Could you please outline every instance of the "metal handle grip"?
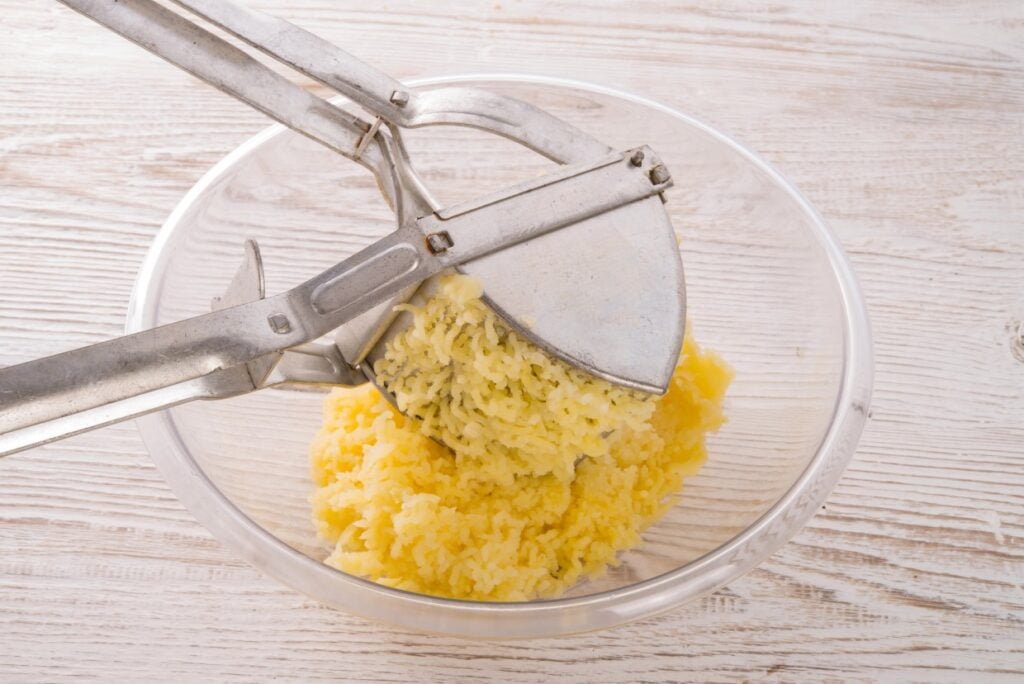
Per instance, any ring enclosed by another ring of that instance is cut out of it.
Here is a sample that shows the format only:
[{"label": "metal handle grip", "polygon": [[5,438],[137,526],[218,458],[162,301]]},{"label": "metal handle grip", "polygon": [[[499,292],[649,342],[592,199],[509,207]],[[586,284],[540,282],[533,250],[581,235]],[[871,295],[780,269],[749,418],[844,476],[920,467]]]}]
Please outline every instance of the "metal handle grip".
[{"label": "metal handle grip", "polygon": [[82,431],[146,413],[160,407],[206,396],[227,396],[254,389],[244,365],[247,361],[303,341],[305,335],[300,328],[283,334],[273,332],[266,318],[284,307],[288,302],[279,297],[216,312],[0,370],[0,456]]},{"label": "metal handle grip", "polygon": [[370,111],[390,121],[403,125],[408,121],[408,112],[405,108],[411,95],[402,83],[327,41],[283,19],[251,9],[231,0],[171,0],[176,4],[209,21],[243,41],[277,60],[343,94]]},{"label": "metal handle grip", "polygon": [[252,362],[269,358],[330,332],[406,288],[444,270],[663,192],[672,182],[652,172],[662,165],[648,148],[612,154],[589,164],[563,167],[556,172],[512,186],[494,194],[423,216],[289,291],[268,299],[258,300],[87,347],[0,370],[0,456],[192,398],[228,396],[262,387],[271,368]]},{"label": "metal handle grip", "polygon": [[359,160],[373,170],[385,168],[386,164],[375,145],[359,150],[360,141],[370,128],[368,123],[314,95],[265,66],[235,46],[151,0],[59,0],[64,4],[228,94],[246,103],[291,128],[350,158]]},{"label": "metal handle grip", "polygon": [[205,377],[179,383],[108,404],[80,410],[74,413],[18,428],[0,435],[0,457],[146,414],[193,400],[207,398],[224,398],[246,393],[251,390],[251,381],[244,367],[240,367]]},{"label": "metal handle grip", "polygon": [[[429,252],[418,229],[411,225],[380,240],[301,285],[274,297],[255,301],[0,370],[0,456],[193,399],[227,397],[261,388],[266,377],[253,377],[257,366],[261,375],[269,373],[280,354],[330,332],[346,322],[452,263]],[[265,365],[251,362],[268,359],[273,361]]]}]

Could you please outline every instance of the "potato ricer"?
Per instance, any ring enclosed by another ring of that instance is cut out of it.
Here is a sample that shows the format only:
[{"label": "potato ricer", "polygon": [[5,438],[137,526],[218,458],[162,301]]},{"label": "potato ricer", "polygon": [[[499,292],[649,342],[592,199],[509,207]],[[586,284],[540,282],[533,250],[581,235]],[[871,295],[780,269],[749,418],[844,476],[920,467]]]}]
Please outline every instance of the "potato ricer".
[{"label": "potato ricer", "polygon": [[[403,324],[393,306],[430,290],[432,279],[452,268],[480,279],[486,303],[515,331],[559,359],[609,381],[644,392],[664,393],[678,358],[684,330],[685,292],[679,249],[663,201],[673,179],[654,151],[645,146],[617,151],[562,120],[522,101],[471,87],[442,87],[418,92],[299,27],[226,0],[173,0],[187,15],[150,0],[60,0],[67,5],[201,79],[368,169],[397,219],[394,232],[291,290],[269,297],[265,295],[259,248],[247,241],[242,262],[228,289],[207,314],[0,370],[0,456],[189,400],[226,398],[269,387],[351,385],[372,380],[372,361]],[[559,164],[553,172],[459,204],[443,207],[420,178],[403,142],[402,129],[439,125],[468,126],[507,138]],[[345,96],[347,109],[310,93],[211,30],[215,27]]]}]

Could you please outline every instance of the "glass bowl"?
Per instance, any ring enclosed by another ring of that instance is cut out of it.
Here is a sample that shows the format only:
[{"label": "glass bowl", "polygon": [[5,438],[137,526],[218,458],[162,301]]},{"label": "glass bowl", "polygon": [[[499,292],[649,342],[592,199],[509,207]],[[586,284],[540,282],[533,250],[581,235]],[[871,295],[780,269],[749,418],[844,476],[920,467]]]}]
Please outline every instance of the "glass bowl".
[{"label": "glass bowl", "polygon": [[[270,389],[230,400],[190,403],[139,419],[140,430],[158,468],[186,507],[220,540],[267,573],[322,602],[347,611],[411,629],[487,638],[538,637],[593,630],[656,614],[709,592],[744,574],[790,539],[822,504],[851,457],[866,418],[872,368],[868,320],[855,278],[838,242],[812,207],[768,164],[727,136],[672,108],[636,96],[578,82],[513,75],[480,75],[416,81],[418,89],[459,83],[492,89],[539,105],[619,149],[648,143],[659,153],[677,180],[666,205],[679,236],[687,281],[689,319],[698,341],[721,352],[737,371],[726,400],[727,425],[708,440],[709,460],[698,475],[687,479],[680,502],[644,533],[642,546],[621,554],[621,564],[600,578],[583,582],[560,599],[505,603],[448,600],[386,588],[323,565],[329,547],[317,539],[310,519],[308,445],[320,423],[322,394]],[[203,313],[227,285],[240,262],[245,237],[257,238],[263,251],[268,293],[278,293],[344,258],[393,229],[393,219],[368,172],[282,126],[272,126],[228,155],[189,192],[162,228],[145,262],[133,293],[127,331],[132,332]],[[432,127],[410,132],[408,140],[415,164],[446,205],[543,172],[551,163],[501,138],[462,128]]]}]

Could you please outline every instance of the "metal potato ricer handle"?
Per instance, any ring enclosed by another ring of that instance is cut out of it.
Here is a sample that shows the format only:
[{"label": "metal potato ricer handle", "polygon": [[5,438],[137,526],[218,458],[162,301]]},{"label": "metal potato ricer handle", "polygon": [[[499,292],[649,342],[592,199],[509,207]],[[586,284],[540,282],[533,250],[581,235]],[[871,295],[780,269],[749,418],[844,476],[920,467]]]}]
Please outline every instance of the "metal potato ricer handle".
[{"label": "metal potato ricer handle", "polygon": [[[518,100],[470,88],[444,88],[418,93],[299,28],[224,0],[174,0],[178,4],[359,103],[378,117],[369,123],[308,92],[200,26],[150,0],[60,0],[71,7],[274,118],[370,169],[397,217],[397,231],[289,291],[264,299],[258,247],[248,242],[245,259],[230,288],[211,313],[95,345],[0,370],[0,456],[191,399],[229,397],[280,383],[356,384],[368,377],[358,366],[396,330],[393,305],[410,297],[422,282],[453,266],[483,279],[486,300],[512,327],[562,359],[621,384],[657,393],[665,389],[681,343],[685,300],[679,256],[661,196],[672,180],[654,153],[645,146],[616,152],[559,119]],[[459,205],[442,208],[415,173],[402,142],[400,128],[435,124],[468,125],[505,136],[565,165],[544,176]],[[315,342],[333,332],[336,344]]]}]

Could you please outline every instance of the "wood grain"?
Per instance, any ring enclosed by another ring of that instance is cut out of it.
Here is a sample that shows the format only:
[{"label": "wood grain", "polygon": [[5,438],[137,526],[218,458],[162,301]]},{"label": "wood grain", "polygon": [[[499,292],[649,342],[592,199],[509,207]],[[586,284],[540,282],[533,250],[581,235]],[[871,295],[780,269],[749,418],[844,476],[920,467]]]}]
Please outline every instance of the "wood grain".
[{"label": "wood grain", "polygon": [[[823,510],[797,538],[754,572],[719,593],[665,616],[602,633],[555,640],[489,644],[403,633],[317,606],[235,559],[183,510],[152,467],[131,424],[114,427],[0,461],[0,679],[6,682],[137,679],[420,681],[679,681],[684,680],[1019,681],[1024,673],[1024,351],[1019,327],[1024,319],[1024,6],[1014,0],[977,2],[739,3],[518,1],[431,3],[390,0],[383,5],[323,0],[251,2],[295,21],[400,77],[474,71],[521,71],[601,81],[677,105],[739,137],[783,170],[824,214],[851,253],[869,301],[877,346],[876,392],[869,424],[854,462]],[[157,228],[184,192],[214,161],[265,125],[264,119],[54,3],[0,2],[0,365],[111,337],[120,331],[134,274]]]}]

